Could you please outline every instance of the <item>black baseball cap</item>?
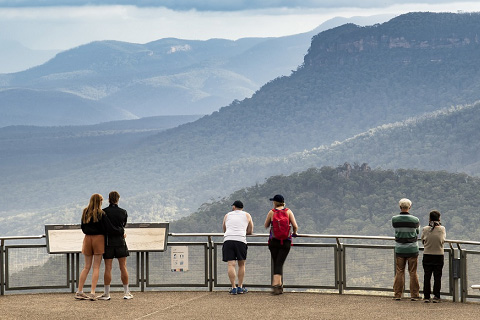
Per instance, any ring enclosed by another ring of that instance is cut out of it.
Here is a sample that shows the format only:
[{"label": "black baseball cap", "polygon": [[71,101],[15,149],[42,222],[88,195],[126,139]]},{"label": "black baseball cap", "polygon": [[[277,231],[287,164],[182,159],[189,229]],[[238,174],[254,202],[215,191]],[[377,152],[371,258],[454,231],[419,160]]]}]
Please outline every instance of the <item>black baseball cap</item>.
[{"label": "black baseball cap", "polygon": [[271,201],[274,201],[282,203],[284,202],[284,197],[282,195],[278,194],[276,195],[272,198],[268,199]]},{"label": "black baseball cap", "polygon": [[244,206],[242,202],[238,200],[237,200],[231,205],[234,206],[237,208],[242,209]]}]

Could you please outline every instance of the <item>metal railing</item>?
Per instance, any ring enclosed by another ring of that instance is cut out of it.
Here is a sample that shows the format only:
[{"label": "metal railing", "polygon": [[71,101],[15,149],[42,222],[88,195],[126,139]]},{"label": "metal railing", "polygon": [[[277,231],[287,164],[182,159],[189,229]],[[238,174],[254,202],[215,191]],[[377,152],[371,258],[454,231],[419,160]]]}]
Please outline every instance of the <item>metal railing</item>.
[{"label": "metal railing", "polygon": [[[392,292],[393,279],[395,271],[394,237],[343,235],[300,234],[295,240],[284,268],[284,287],[289,290],[326,291],[342,294],[347,291],[365,294],[372,292]],[[132,252],[126,263],[130,274],[130,286],[141,291],[163,288],[176,288],[180,290],[222,290],[230,286],[226,271],[226,264],[221,261],[222,233],[170,233],[166,252]],[[46,244],[6,244],[17,241],[25,242],[44,239],[44,235],[22,237],[0,237],[0,294],[3,295],[7,292],[31,292],[37,290],[74,292],[78,283],[80,268],[83,264],[83,256],[78,253],[47,254]],[[456,240],[446,240],[448,246],[445,250],[445,263],[442,281],[442,296],[449,296],[455,302],[465,302],[469,299],[480,299],[480,292],[475,293],[471,285],[480,283],[480,276],[476,271],[480,261],[480,242]],[[245,284],[251,288],[262,290],[269,288],[273,272],[267,245],[268,234],[255,234],[249,236],[246,279]],[[171,250],[177,246],[188,247],[189,270],[185,272],[172,272],[171,263]],[[118,270],[114,269],[112,287],[121,286]],[[423,270],[419,266],[418,273],[422,283]],[[188,241],[174,241],[178,238],[188,239]],[[102,286],[102,276],[98,284]],[[464,246],[474,248],[466,250]]]}]

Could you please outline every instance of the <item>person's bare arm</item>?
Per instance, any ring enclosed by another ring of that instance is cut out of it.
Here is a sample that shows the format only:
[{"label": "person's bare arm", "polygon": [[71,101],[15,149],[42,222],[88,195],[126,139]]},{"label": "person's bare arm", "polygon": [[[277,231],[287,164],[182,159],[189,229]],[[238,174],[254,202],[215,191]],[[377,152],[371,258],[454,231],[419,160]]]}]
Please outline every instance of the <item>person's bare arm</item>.
[{"label": "person's bare arm", "polygon": [[253,233],[253,229],[254,227],[252,218],[250,214],[248,213],[246,213],[248,221],[247,230],[246,229],[246,234],[249,235]]},{"label": "person's bare arm", "polygon": [[271,209],[268,213],[264,224],[265,228],[269,228],[272,220],[273,212]]},{"label": "person's bare arm", "polygon": [[223,221],[222,228],[223,226],[223,231],[225,234],[226,230],[226,221],[227,215],[225,215]]},{"label": "person's bare arm", "polygon": [[292,211],[289,208],[288,212],[289,218],[292,225],[294,235],[295,234],[297,234],[298,230],[298,226],[294,215]]}]

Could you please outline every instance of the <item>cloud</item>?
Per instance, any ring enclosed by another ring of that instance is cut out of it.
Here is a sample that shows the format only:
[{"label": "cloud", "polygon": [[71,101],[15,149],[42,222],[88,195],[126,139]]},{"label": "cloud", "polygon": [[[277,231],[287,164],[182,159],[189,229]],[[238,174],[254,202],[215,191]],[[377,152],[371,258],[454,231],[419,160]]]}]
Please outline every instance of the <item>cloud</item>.
[{"label": "cloud", "polygon": [[205,40],[212,38],[236,39],[246,37],[266,37],[287,35],[310,31],[326,20],[333,17],[322,10],[320,14],[314,10],[308,10],[309,13],[284,11],[272,14],[268,12],[250,12],[234,11],[229,12],[195,11],[176,11],[164,8],[140,8],[132,6],[84,6],[78,7],[6,8],[0,10],[0,39],[13,40],[19,42],[28,48],[40,50],[61,49],[66,49],[97,40],[115,40],[139,43],[144,43],[168,37]]},{"label": "cloud", "polygon": [[[325,21],[337,17],[371,16],[378,15],[395,15],[415,11],[446,12],[456,12],[460,10],[467,12],[480,11],[480,1],[460,2],[446,2],[442,0],[436,0],[434,4],[405,4],[406,0],[386,8],[316,8],[317,0],[293,0],[289,1],[271,0],[210,0],[206,1],[178,0],[155,0],[156,4],[161,3],[177,8],[177,10],[159,6],[155,7],[139,7],[139,5],[110,5],[114,3],[128,3],[145,4],[152,0],[88,0],[88,6],[86,0],[0,0],[0,40],[9,40],[18,42],[30,49],[43,50],[64,50],[96,40],[114,40],[139,43],[144,43],[169,37],[204,40],[214,38],[237,39],[247,37],[275,37],[311,31]],[[213,6],[217,9],[221,8],[222,3],[242,4],[245,8],[248,4],[250,10],[238,10],[222,11],[206,10],[207,5]],[[348,5],[352,0],[321,0],[323,6]],[[355,0],[363,6],[378,4],[375,0]],[[305,6],[313,6],[310,8],[293,7],[300,2]],[[271,9],[253,9],[253,7],[265,6],[271,6]],[[393,0],[381,0],[382,5],[393,3]],[[276,7],[286,3],[293,8]],[[77,6],[59,6],[59,4],[77,4]],[[28,7],[29,3],[39,5],[35,7]],[[196,10],[187,10],[195,5]],[[186,10],[178,9],[180,5]]]},{"label": "cloud", "polygon": [[23,7],[83,6],[95,6],[126,5],[140,7],[162,7],[177,11],[187,11],[191,10],[202,11],[237,11],[267,9],[273,9],[288,8],[292,9],[319,8],[331,9],[336,8],[359,8],[363,9],[376,8],[385,8],[390,6],[410,4],[427,4],[436,5],[444,3],[461,3],[466,1],[458,0],[0,0],[0,7],[8,8]]}]

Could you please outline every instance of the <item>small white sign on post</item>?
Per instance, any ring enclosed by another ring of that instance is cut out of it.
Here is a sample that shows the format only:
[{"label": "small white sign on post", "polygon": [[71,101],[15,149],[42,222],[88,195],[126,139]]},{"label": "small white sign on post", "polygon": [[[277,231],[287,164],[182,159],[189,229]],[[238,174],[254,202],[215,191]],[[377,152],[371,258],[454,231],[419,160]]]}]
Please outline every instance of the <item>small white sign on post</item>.
[{"label": "small white sign on post", "polygon": [[171,271],[174,272],[183,272],[188,271],[188,247],[186,246],[172,246],[171,249]]}]

